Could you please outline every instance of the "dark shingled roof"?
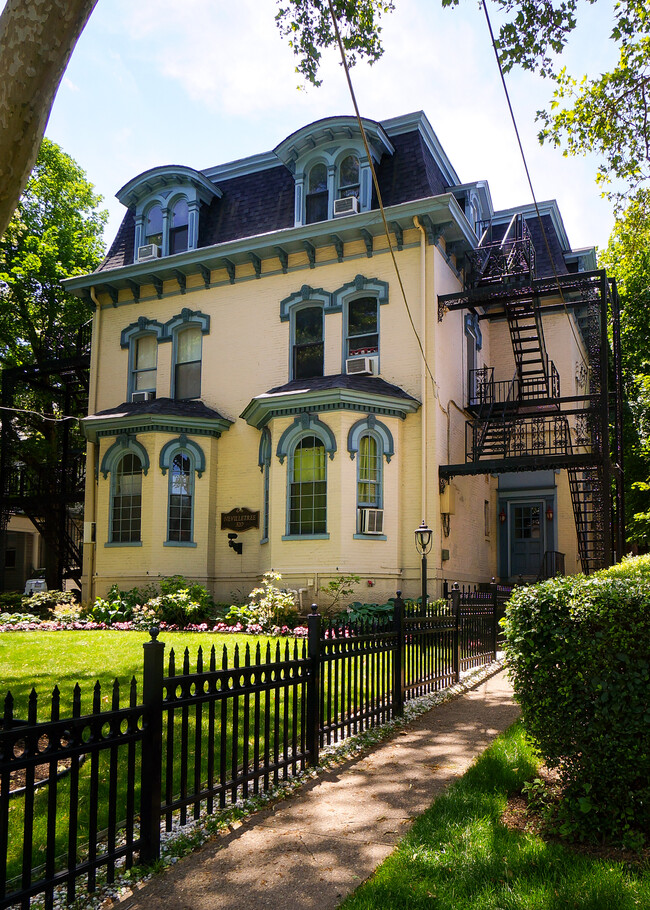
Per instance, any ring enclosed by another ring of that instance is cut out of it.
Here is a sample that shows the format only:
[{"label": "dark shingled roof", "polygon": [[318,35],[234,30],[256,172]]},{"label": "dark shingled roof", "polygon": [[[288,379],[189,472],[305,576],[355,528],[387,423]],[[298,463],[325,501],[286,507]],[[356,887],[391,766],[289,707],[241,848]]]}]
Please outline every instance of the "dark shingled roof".
[{"label": "dark shingled roof", "polygon": [[348,389],[364,393],[384,395],[407,400],[418,401],[415,398],[399,387],[387,382],[379,377],[338,374],[336,375],[313,377],[306,379],[293,380],[281,386],[268,390],[267,395],[304,391],[311,392],[333,389]]},{"label": "dark shingled roof", "polygon": [[[220,199],[214,198],[210,205],[201,207],[199,227],[199,248],[292,227],[294,223],[294,179],[286,167],[280,164],[276,167],[226,180],[219,180],[218,185],[223,194]],[[377,170],[378,180],[385,205],[394,205],[417,199],[440,195],[448,189],[443,175],[433,158],[419,132],[416,130],[390,138],[396,151],[393,155],[384,155]],[[106,257],[97,270],[104,271],[133,263],[135,225],[133,211],[128,211]],[[372,208],[378,208],[377,201],[373,193]]]},{"label": "dark shingled roof", "polygon": [[222,420],[227,419],[217,411],[207,406],[200,400],[190,400],[163,398],[158,398],[147,402],[126,402],[116,407],[101,411],[92,416],[98,417],[116,415],[134,416],[139,415],[155,415],[179,417],[218,419]]}]

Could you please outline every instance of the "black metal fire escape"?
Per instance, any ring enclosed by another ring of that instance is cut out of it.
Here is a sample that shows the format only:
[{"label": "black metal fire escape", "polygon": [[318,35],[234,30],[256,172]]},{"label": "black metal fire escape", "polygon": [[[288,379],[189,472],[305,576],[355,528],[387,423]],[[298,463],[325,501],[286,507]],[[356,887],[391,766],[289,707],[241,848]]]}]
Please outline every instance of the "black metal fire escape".
[{"label": "black metal fire escape", "polygon": [[22,513],[28,517],[42,536],[50,553],[48,579],[50,587],[61,588],[66,578],[80,583],[82,564],[83,506],[85,479],[85,451],[72,420],[63,420],[56,424],[49,423],[50,462],[39,464],[25,458],[26,442],[24,430],[16,427],[11,410],[20,404],[21,394],[38,393],[46,411],[68,417],[84,417],[87,411],[90,358],[90,323],[80,329],[49,340],[49,354],[39,366],[9,368],[2,371],[2,426],[0,436],[0,590],[4,590],[4,559],[7,525],[12,515]]},{"label": "black metal fire escape", "polygon": [[[441,466],[440,475],[444,480],[456,475],[562,468],[567,469],[581,564],[586,574],[606,565],[623,552],[622,479],[620,465],[611,465],[609,450],[610,423],[609,418],[607,314],[609,306],[617,315],[618,303],[615,287],[602,271],[537,277],[534,246],[524,218],[516,214],[500,236],[488,225],[477,248],[468,254],[466,290],[439,298],[439,320],[447,310],[468,309],[482,320],[507,322],[516,370],[511,380],[495,381],[492,366],[474,370],[469,384],[472,391],[467,407],[474,417],[466,423],[465,464]],[[558,371],[546,352],[543,323],[545,315],[564,311],[585,351],[584,390],[562,398]],[[614,453],[620,453],[620,421],[613,420]],[[622,378],[615,376],[616,415],[619,411]],[[610,493],[612,475],[615,481],[614,507]]]}]

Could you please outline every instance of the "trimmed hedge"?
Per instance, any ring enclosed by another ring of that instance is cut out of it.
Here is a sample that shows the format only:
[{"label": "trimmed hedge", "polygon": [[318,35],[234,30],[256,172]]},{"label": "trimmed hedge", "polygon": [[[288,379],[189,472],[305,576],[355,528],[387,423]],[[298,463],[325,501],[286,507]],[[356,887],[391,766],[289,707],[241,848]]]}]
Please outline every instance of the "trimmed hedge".
[{"label": "trimmed hedge", "polygon": [[561,833],[583,840],[616,842],[639,849],[650,837],[650,557],[639,557],[589,577],[559,578],[515,591],[509,603],[505,619],[506,653],[516,696],[521,705],[525,728],[536,742],[547,766],[558,769],[564,790],[559,819]]}]

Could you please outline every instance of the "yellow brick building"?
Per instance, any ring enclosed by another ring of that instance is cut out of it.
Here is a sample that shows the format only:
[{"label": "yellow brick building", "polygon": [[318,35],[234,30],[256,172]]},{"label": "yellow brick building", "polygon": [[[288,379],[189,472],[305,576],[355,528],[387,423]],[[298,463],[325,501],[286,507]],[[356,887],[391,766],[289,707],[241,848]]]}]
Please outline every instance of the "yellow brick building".
[{"label": "yellow brick building", "polygon": [[[370,160],[356,118],[336,117],[309,124],[280,143],[273,151],[202,171],[176,166],[154,168],[133,179],[117,193],[128,211],[107,258],[97,272],[66,281],[68,289],[95,301],[89,415],[83,423],[88,442],[83,598],[104,593],[114,581],[125,588],[176,573],[206,583],[218,600],[242,599],[268,569],[277,570],[306,606],[318,597],[318,588],[342,572],[361,575],[360,599],[381,600],[400,590],[412,596],[419,592],[420,560],[412,534],[423,518],[434,531],[428,583],[435,594],[444,578],[468,582],[536,576],[547,552],[564,554],[567,571],[578,571],[580,557],[567,471],[576,479],[578,452],[593,454],[593,438],[580,440],[577,413],[563,414],[554,375],[571,385],[574,412],[592,402],[586,386],[603,365],[589,348],[590,330],[574,295],[550,288],[523,295],[530,312],[548,303],[541,343],[542,379],[535,379],[519,343],[536,317],[512,316],[495,292],[511,275],[486,276],[486,250],[516,251],[524,240],[537,255],[535,269],[520,267],[516,279],[574,281],[576,275],[594,275],[594,250],[571,251],[556,204],[495,212],[486,182],[461,183],[425,116],[419,112],[380,123],[363,120]],[[380,211],[370,158],[381,190],[387,226]],[[562,452],[550,439],[559,433],[569,439]],[[498,412],[504,419],[501,435],[491,428]],[[493,288],[477,302],[471,289]],[[534,445],[529,440],[531,415],[536,416]]]}]

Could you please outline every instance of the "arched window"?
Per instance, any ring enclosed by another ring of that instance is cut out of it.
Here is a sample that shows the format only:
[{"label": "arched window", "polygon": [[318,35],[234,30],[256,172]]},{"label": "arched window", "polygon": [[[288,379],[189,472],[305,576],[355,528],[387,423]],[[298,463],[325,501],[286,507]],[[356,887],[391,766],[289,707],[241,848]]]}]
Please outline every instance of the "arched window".
[{"label": "arched window", "polygon": [[306,201],[306,224],[328,220],[328,200],[327,167],[323,163],[318,163],[313,166],[309,172]]},{"label": "arched window", "polygon": [[188,249],[188,235],[189,213],[187,200],[183,198],[177,201],[172,211],[169,234],[169,253],[172,254],[182,252]]},{"label": "arched window", "polygon": [[327,489],[326,472],[326,452],[324,442],[316,435],[311,434],[302,436],[292,449],[288,466],[289,487],[288,516],[288,534],[300,536],[322,534],[326,534]]},{"label": "arched window", "polygon": [[150,392],[155,396],[156,389],[158,337],[151,332],[134,339],[132,349],[132,367],[130,389],[131,398],[134,392]]},{"label": "arched window", "polygon": [[175,337],[174,376],[174,399],[186,399],[199,398],[201,394],[202,329],[199,324],[195,324],[178,330]]},{"label": "arched window", "polygon": [[191,542],[193,525],[193,478],[194,474],[192,462],[189,453],[180,451],[174,456],[169,473],[168,522],[168,529],[167,540],[174,542]]},{"label": "arched window", "polygon": [[293,331],[294,335],[292,372],[292,379],[304,379],[323,375],[324,369],[323,316],[323,308],[319,306],[308,306],[295,310]]},{"label": "arched window", "polygon": [[119,460],[112,474],[112,480],[110,541],[114,543],[128,543],[139,542],[141,538],[142,474],[143,470],[140,458],[134,452],[126,452]]},{"label": "arched window", "polygon": [[368,433],[361,436],[359,443],[357,489],[357,504],[359,508],[381,508],[382,499],[381,455],[380,444],[376,437]]},{"label": "arched window", "polygon": [[357,155],[347,155],[341,162],[339,169],[339,190],[338,195],[340,199],[349,196],[354,196],[359,199],[360,185],[360,164]]},{"label": "arched window", "polygon": [[149,209],[146,217],[145,230],[145,244],[155,244],[159,247],[162,247],[163,239],[163,224],[162,209],[160,205],[156,204]]}]

